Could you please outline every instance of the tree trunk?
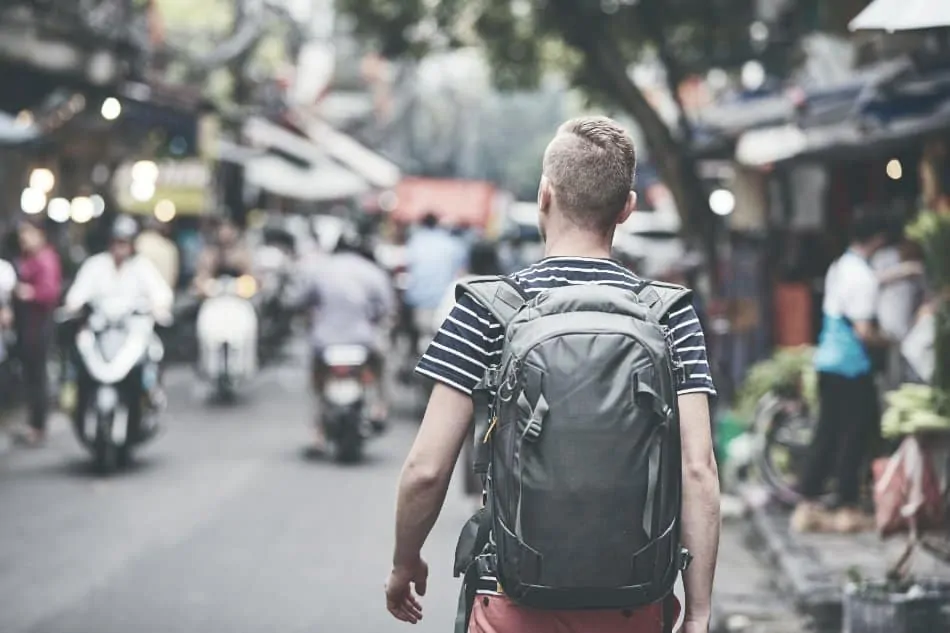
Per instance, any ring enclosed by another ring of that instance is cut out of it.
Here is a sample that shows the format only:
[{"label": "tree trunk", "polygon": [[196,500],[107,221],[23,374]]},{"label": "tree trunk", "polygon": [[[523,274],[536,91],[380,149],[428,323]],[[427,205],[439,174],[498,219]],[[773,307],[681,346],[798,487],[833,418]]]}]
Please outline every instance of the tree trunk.
[{"label": "tree trunk", "polygon": [[621,107],[637,121],[643,132],[653,160],[665,184],[670,190],[680,214],[687,236],[698,240],[705,253],[713,295],[717,293],[719,282],[715,219],[709,208],[704,186],[699,176],[697,162],[688,153],[688,148],[674,138],[671,131],[627,73],[626,67],[616,46],[609,40],[601,39],[586,53],[599,70],[605,87]]},{"label": "tree trunk", "polygon": [[586,80],[597,85],[631,116],[637,121],[643,132],[653,160],[663,181],[670,190],[680,214],[687,237],[699,242],[705,254],[712,295],[718,294],[719,282],[715,219],[709,208],[707,196],[698,172],[696,160],[690,157],[687,142],[678,142],[667,125],[653,108],[639,88],[628,75],[626,62],[618,44],[603,27],[602,17],[583,10],[572,0],[550,0],[548,17],[553,19],[564,40],[583,54],[591,73]]}]

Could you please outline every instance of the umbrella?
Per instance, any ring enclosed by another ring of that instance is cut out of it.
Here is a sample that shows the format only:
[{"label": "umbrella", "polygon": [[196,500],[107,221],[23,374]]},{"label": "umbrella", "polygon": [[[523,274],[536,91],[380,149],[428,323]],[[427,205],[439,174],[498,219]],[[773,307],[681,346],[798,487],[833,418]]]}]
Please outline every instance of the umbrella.
[{"label": "umbrella", "polygon": [[898,31],[950,27],[950,0],[875,0],[849,23],[850,30],[884,30],[889,32]]}]

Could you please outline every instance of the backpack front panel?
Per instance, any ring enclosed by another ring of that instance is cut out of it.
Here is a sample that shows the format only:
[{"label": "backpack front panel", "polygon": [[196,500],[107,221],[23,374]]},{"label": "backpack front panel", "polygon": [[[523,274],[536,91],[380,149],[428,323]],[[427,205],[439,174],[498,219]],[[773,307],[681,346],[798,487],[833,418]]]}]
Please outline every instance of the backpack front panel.
[{"label": "backpack front panel", "polygon": [[[513,598],[525,604],[547,608],[590,608],[629,607],[659,599],[672,585],[667,565],[678,547],[679,441],[674,411],[661,415],[648,394],[671,398],[673,381],[666,337],[658,324],[627,314],[585,310],[575,304],[568,313],[550,299],[527,306],[507,330],[503,380],[494,405],[497,423],[492,442],[490,495],[493,511],[499,580]],[[581,293],[561,293],[565,301],[575,300]]]}]

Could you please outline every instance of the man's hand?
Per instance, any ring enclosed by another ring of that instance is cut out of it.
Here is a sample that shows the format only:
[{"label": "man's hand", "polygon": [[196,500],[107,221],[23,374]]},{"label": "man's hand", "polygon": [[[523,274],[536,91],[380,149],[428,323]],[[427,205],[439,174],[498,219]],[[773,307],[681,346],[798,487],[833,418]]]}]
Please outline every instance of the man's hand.
[{"label": "man's hand", "polygon": [[35,298],[36,294],[34,288],[30,285],[22,283],[18,283],[14,291],[17,298],[23,301],[29,301]]},{"label": "man's hand", "polygon": [[422,606],[417,597],[425,596],[427,583],[428,566],[420,557],[416,562],[408,566],[400,566],[394,567],[386,584],[385,590],[388,610],[397,619],[414,624],[422,619]]},{"label": "man's hand", "polygon": [[0,307],[0,328],[8,328],[12,326],[13,322],[13,312],[9,308],[5,307]]}]

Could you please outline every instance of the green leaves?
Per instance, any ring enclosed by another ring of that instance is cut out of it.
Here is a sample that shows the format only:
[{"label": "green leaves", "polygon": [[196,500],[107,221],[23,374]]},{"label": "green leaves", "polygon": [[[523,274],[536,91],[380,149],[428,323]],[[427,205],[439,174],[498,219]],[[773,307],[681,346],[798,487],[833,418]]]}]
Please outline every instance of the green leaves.
[{"label": "green leaves", "polygon": [[736,414],[742,419],[751,422],[760,399],[769,392],[800,393],[812,411],[817,411],[818,400],[817,387],[817,378],[812,362],[814,349],[806,346],[780,349],[769,359],[755,364],[749,371],[738,394],[736,404]]}]

